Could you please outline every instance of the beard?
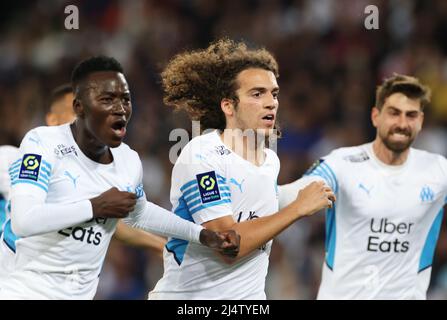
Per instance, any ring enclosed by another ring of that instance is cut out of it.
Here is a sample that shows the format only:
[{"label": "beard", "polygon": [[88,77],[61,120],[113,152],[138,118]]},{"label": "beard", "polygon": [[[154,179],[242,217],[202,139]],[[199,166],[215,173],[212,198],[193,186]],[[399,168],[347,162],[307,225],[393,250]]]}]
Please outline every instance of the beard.
[{"label": "beard", "polygon": [[[416,137],[412,136],[410,132],[404,131],[395,131],[389,133],[385,135],[379,135],[382,141],[386,147],[390,150],[395,153],[401,153],[409,149],[415,138]],[[392,134],[397,132],[407,134],[408,139],[405,141],[393,141],[391,137]]]}]

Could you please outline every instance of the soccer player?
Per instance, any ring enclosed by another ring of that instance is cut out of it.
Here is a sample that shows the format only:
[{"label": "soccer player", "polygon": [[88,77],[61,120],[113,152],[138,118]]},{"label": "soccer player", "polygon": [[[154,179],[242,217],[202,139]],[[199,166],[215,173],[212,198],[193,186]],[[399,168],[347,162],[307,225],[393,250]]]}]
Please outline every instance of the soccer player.
[{"label": "soccer player", "polygon": [[120,65],[115,59],[107,57],[94,57],[83,61],[73,70],[72,83],[76,95],[73,104],[77,119],[73,123],[54,127],[39,127],[28,132],[20,145],[20,159],[14,162],[10,168],[11,184],[11,230],[20,238],[13,244],[16,251],[13,270],[0,284],[0,297],[6,299],[92,299],[95,293],[102,264],[118,218],[123,218],[129,225],[167,236],[176,236],[195,243],[200,243],[231,256],[237,254],[239,247],[239,236],[233,231],[218,233],[203,228],[170,214],[167,210],[147,201],[142,186],[142,165],[137,153],[122,142],[126,133],[126,128],[132,112],[129,88]]},{"label": "soccer player", "polygon": [[[73,98],[74,100],[73,90],[71,84],[63,84],[53,90],[48,111],[45,118],[47,126],[56,126],[73,122],[76,116],[73,109]],[[165,239],[161,237],[144,231],[140,229],[131,228],[131,227],[120,221],[118,221],[113,238],[122,242],[128,245],[145,248],[149,249],[161,254],[166,243]]]},{"label": "soccer player", "polygon": [[442,156],[411,148],[411,144],[421,130],[424,117],[423,111],[430,101],[430,90],[414,77],[397,74],[387,79],[377,88],[375,105],[372,109],[371,120],[377,131],[375,141],[358,146],[336,149],[316,163],[303,178],[285,186],[280,186],[280,207],[288,204],[299,189],[311,181],[323,180],[332,187],[337,197],[337,204],[326,212],[326,253],[318,299],[425,299],[430,278],[432,261],[443,215],[443,207],[447,193],[447,160]]},{"label": "soccer player", "polygon": [[[215,231],[233,229],[241,235],[241,245],[239,253],[235,259],[219,259],[215,254],[192,243],[172,237],[166,246],[164,276],[149,295],[149,299],[266,299],[264,289],[272,240],[278,234],[298,219],[330,206],[335,199],[331,190],[322,183],[314,183],[300,192],[296,200],[278,213],[277,177],[279,170],[279,160],[275,152],[265,147],[264,141],[274,127],[278,108],[278,66],[272,55],[264,49],[254,50],[248,49],[245,44],[226,40],[219,40],[204,50],[180,54],[171,61],[162,74],[165,104],[186,110],[193,120],[199,120],[203,129],[217,129],[193,139],[185,146],[174,166],[172,175],[171,200],[176,215]],[[255,141],[250,138],[250,133],[254,133]]]}]

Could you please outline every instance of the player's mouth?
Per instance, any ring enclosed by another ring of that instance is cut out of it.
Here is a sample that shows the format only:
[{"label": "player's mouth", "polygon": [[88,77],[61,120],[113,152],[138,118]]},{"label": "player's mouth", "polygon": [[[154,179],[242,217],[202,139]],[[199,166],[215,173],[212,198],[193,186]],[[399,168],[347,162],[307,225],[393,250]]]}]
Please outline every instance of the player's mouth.
[{"label": "player's mouth", "polygon": [[124,119],[118,119],[112,123],[111,128],[115,135],[116,136],[120,139],[123,139],[126,133],[126,129],[127,121]]},{"label": "player's mouth", "polygon": [[401,132],[394,132],[390,134],[390,138],[391,137],[396,140],[406,140],[410,138],[410,134],[409,132],[405,132],[399,131]]},{"label": "player's mouth", "polygon": [[261,118],[263,122],[267,127],[273,127],[273,126],[275,122],[275,115],[274,113],[270,113]]}]

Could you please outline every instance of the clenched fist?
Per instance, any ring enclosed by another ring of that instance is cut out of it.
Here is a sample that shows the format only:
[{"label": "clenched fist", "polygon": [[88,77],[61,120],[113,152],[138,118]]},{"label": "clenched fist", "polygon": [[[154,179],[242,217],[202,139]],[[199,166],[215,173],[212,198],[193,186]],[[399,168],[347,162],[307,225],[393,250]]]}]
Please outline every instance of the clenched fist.
[{"label": "clenched fist", "polygon": [[235,232],[234,230],[230,230],[221,232],[215,232],[207,229],[203,229],[200,234],[200,242],[204,245],[208,247],[216,250],[222,253],[223,255],[231,257],[235,257],[238,255],[240,247],[240,235]]},{"label": "clenched fist", "polygon": [[323,209],[328,208],[332,208],[333,202],[337,200],[331,188],[327,186],[323,181],[319,181],[317,182],[313,182],[299,192],[297,198],[294,202],[299,211],[299,216],[308,216],[313,214]]},{"label": "clenched fist", "polygon": [[136,203],[136,195],[133,193],[123,191],[119,191],[117,188],[113,187],[94,198],[90,199],[92,205],[93,211],[93,217],[114,218],[123,218],[127,217],[130,212],[134,210]]}]

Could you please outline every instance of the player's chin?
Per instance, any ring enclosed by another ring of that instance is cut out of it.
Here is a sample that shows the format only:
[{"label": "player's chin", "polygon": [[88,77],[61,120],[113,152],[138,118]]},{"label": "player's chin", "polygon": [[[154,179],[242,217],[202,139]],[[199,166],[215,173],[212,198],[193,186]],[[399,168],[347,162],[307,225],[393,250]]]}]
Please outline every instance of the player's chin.
[{"label": "player's chin", "polygon": [[409,139],[402,140],[398,140],[388,139],[387,144],[386,144],[388,148],[394,152],[399,153],[406,151],[411,145],[413,141],[411,138],[407,138]]},{"label": "player's chin", "polygon": [[108,147],[113,148],[119,147],[123,141],[123,138],[114,137],[111,139],[109,139],[108,144],[107,142]]}]

